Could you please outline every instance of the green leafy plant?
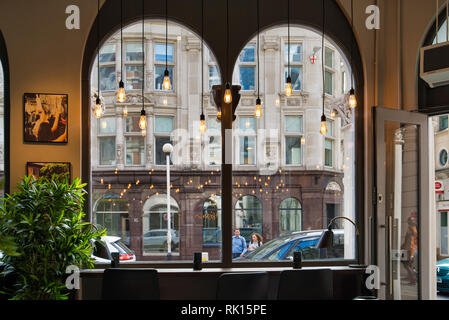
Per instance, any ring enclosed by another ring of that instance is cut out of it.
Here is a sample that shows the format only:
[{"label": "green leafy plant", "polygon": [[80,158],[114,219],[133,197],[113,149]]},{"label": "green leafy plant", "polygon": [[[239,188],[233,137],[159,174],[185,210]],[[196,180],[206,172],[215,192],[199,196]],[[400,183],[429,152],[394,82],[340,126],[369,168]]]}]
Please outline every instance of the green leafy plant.
[{"label": "green leafy plant", "polygon": [[92,248],[91,239],[101,237],[105,233],[99,231],[93,226],[83,221],[84,186],[77,177],[70,185],[66,180],[42,178],[38,179],[28,175],[19,183],[16,192],[3,198],[0,210],[0,239],[5,239],[6,248],[0,248],[5,254],[2,260],[4,267],[2,275],[14,275],[14,285],[8,293],[13,300],[38,300],[69,299],[70,292],[66,287],[65,282],[68,276],[65,272],[68,266],[73,265],[83,268],[90,268],[94,266],[91,256]]}]

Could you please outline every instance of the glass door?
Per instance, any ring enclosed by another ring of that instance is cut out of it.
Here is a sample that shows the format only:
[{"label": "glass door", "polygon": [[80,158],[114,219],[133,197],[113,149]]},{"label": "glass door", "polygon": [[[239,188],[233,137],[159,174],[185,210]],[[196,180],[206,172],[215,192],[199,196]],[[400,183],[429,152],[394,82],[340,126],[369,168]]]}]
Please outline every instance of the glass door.
[{"label": "glass door", "polygon": [[426,115],[382,108],[375,108],[376,160],[376,177],[377,199],[376,211],[377,243],[377,259],[381,274],[379,295],[381,299],[392,300],[417,300],[429,295],[430,250],[429,241],[430,237],[429,226],[429,162],[428,119]]}]

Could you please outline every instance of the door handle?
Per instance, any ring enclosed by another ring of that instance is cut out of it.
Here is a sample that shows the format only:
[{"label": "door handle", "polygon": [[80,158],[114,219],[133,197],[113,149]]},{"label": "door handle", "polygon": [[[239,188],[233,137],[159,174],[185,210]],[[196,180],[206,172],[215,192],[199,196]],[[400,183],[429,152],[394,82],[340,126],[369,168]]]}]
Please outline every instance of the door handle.
[{"label": "door handle", "polygon": [[381,204],[383,203],[384,198],[383,194],[379,193],[377,197],[378,199],[378,203]]}]

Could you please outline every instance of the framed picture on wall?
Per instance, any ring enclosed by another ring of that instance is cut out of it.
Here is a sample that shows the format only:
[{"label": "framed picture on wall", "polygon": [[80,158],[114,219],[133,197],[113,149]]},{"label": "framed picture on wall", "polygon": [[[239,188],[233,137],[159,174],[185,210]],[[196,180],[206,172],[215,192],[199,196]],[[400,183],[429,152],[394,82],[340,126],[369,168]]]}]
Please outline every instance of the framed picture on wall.
[{"label": "framed picture on wall", "polygon": [[24,93],[24,142],[37,143],[68,143],[68,95],[65,94]]},{"label": "framed picture on wall", "polygon": [[37,179],[41,177],[46,177],[50,179],[56,179],[60,181],[64,181],[67,177],[69,183],[71,183],[71,164],[67,162],[27,162],[26,167],[26,174],[34,176]]}]

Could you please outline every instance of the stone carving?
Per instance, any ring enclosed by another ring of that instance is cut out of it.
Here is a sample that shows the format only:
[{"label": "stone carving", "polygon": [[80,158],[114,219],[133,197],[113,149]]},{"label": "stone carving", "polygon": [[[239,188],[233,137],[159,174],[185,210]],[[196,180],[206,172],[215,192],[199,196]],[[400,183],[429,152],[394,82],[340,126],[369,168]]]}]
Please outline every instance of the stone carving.
[{"label": "stone carving", "polygon": [[341,188],[339,184],[337,182],[333,181],[331,181],[331,183],[330,181],[326,187],[326,191],[334,191],[341,192]]},{"label": "stone carving", "polygon": [[147,143],[146,147],[147,151],[146,157],[147,163],[152,163],[153,155],[152,144]]},{"label": "stone carving", "polygon": [[122,163],[123,161],[123,145],[121,144],[117,144],[116,148],[117,156],[117,161],[118,163]]},{"label": "stone carving", "polygon": [[335,112],[337,116],[341,117],[342,119],[342,124],[343,128],[345,126],[353,123],[353,115],[352,110],[349,106],[349,93],[342,97],[335,99],[329,101],[329,106],[330,110]]}]

